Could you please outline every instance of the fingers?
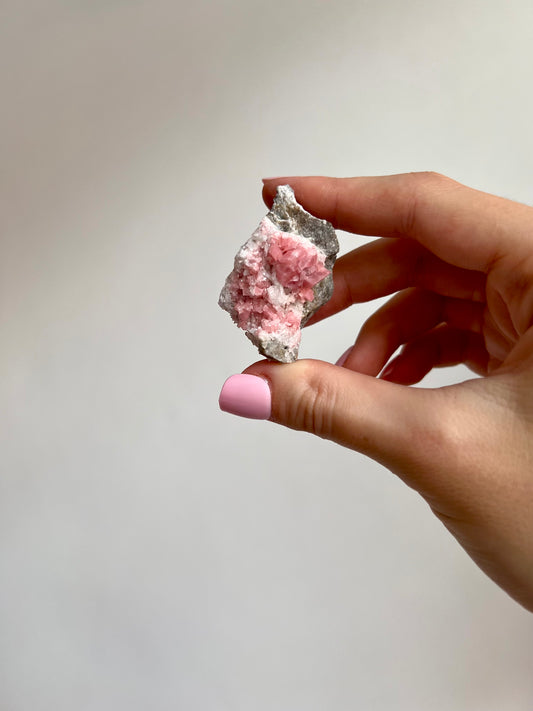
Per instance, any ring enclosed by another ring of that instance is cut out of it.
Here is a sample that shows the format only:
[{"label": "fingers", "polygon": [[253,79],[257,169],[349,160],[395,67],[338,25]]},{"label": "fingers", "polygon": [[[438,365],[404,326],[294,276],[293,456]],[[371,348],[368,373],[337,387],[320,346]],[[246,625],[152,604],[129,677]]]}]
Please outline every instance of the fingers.
[{"label": "fingers", "polygon": [[[481,304],[463,300],[443,297],[437,294],[420,289],[413,288],[404,290],[393,297],[370,317],[362,327],[355,344],[343,364],[347,368],[375,376],[379,373],[398,348],[422,336],[444,322],[455,329],[480,334],[483,327],[485,306]],[[435,360],[435,356],[430,354],[428,362]]]},{"label": "fingers", "polygon": [[380,378],[403,385],[412,385],[419,382],[435,367],[451,366],[460,364],[464,364],[478,375],[486,375],[488,371],[489,357],[483,339],[479,334],[452,328],[443,324],[416,339],[406,344],[399,355],[391,361]]},{"label": "fingers", "polygon": [[379,177],[341,178],[313,177],[288,177],[265,180],[263,192],[265,201],[270,205],[278,184],[290,184],[299,202],[314,215],[331,221],[336,228],[367,235],[413,238],[443,260],[456,266],[485,272],[505,254],[511,250],[517,250],[525,255],[531,243],[530,236],[533,229],[533,208],[528,207],[468,188],[448,178],[432,173],[416,173]]},{"label": "fingers", "polygon": [[493,315],[489,312],[487,312],[484,324],[484,336],[487,349],[491,356],[500,361],[504,361],[512,350],[517,340],[510,337],[505,333],[495,321]]},{"label": "fingers", "polygon": [[333,271],[335,289],[332,297],[308,323],[311,324],[330,316],[352,305],[381,297],[412,286],[418,286],[446,296],[479,302],[484,301],[486,277],[481,272],[463,269],[447,264],[413,241],[399,238],[395,239],[379,239],[358,248],[338,259]]}]

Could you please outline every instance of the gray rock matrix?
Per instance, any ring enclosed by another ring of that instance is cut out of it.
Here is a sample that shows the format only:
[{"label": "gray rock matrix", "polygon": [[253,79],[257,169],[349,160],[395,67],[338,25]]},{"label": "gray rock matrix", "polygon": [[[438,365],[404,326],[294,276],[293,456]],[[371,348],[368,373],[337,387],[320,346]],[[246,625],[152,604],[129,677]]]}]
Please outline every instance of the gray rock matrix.
[{"label": "gray rock matrix", "polygon": [[288,185],[278,187],[276,196],[272,207],[268,214],[269,219],[282,231],[292,233],[307,238],[320,250],[326,255],[325,266],[330,272],[330,274],[314,287],[315,298],[304,305],[304,316],[301,323],[302,327],[310,317],[324,304],[331,298],[333,291],[333,279],[331,273],[339,249],[339,244],[334,228],[328,221],[316,218],[299,205],[295,198],[292,188]]},{"label": "gray rock matrix", "polygon": [[[309,240],[325,255],[325,267],[331,272],[313,287],[314,297],[312,301],[305,302],[300,327],[304,325],[318,309],[322,306],[331,298],[333,291],[333,279],[331,273],[339,248],[338,240],[332,224],[325,220],[314,217],[297,203],[292,188],[288,185],[278,186],[272,207],[267,216],[281,231],[298,235]],[[286,363],[294,362],[298,356],[298,347],[290,347],[282,339],[274,337],[262,338],[253,333],[246,332],[247,337],[255,344],[261,354],[270,359]],[[227,294],[223,288],[219,302],[220,306],[233,316],[231,304],[227,301]]]}]

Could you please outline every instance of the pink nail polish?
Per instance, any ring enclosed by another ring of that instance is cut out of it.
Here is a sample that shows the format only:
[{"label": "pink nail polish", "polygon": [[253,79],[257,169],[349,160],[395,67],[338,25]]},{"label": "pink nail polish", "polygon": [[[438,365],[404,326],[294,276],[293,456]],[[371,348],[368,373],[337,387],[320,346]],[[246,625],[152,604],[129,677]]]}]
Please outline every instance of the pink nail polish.
[{"label": "pink nail polish", "polygon": [[269,386],[266,380],[257,376],[246,374],[239,374],[229,377],[225,382],[220,393],[219,404],[221,410],[240,416],[253,419],[269,419],[271,412],[271,395]]},{"label": "pink nail polish", "polygon": [[350,346],[341,356],[337,361],[335,365],[339,367],[342,367],[346,361],[353,347],[354,346]]}]

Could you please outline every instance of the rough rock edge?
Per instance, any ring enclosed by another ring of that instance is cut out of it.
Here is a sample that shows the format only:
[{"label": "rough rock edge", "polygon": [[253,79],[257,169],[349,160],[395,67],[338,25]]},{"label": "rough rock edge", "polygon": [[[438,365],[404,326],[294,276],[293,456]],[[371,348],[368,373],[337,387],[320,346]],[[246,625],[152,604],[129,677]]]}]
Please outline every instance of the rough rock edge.
[{"label": "rough rock edge", "polygon": [[297,234],[308,239],[321,251],[326,255],[325,267],[330,271],[329,275],[315,285],[314,290],[315,296],[314,300],[304,305],[304,314],[301,324],[302,325],[324,304],[331,298],[333,291],[333,279],[331,274],[339,248],[339,244],[334,228],[328,221],[314,217],[297,203],[292,188],[288,185],[278,187],[276,196],[272,207],[267,216],[281,231]]},{"label": "rough rock edge", "polygon": [[[267,216],[281,231],[298,235],[308,239],[325,255],[325,266],[330,273],[313,287],[314,299],[304,303],[303,308],[303,314],[300,324],[300,328],[310,319],[313,314],[331,298],[333,291],[333,278],[331,272],[339,250],[339,245],[334,228],[328,221],[315,217],[306,211],[296,200],[292,188],[288,185],[278,186],[272,207]],[[261,354],[270,359],[286,363],[294,362],[298,356],[298,347],[290,349],[280,340],[276,338],[260,338],[250,332],[246,331],[246,335],[249,339],[258,349]],[[222,308],[229,310],[221,303]]]}]

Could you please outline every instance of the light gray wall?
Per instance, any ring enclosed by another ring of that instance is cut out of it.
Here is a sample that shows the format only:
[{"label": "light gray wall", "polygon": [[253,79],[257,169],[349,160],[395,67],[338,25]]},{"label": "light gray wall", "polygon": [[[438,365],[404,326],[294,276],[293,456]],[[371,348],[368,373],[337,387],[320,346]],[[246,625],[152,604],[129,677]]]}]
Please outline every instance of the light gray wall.
[{"label": "light gray wall", "polygon": [[[310,436],[220,414],[216,402],[223,379],[256,359],[254,350],[215,303],[235,251],[263,216],[259,177],[286,173],[375,174],[424,169],[440,170],[472,186],[533,202],[533,6],[530,0],[370,1],[223,0],[219,2],[4,0],[0,8],[0,707],[6,711],[229,710],[279,711],[350,710],[515,711],[533,708],[533,619],[479,572],[415,494],[373,462]],[[372,307],[367,304],[307,331],[301,355],[335,360],[349,344]],[[466,375],[458,370],[429,378],[434,385]],[[342,235],[345,251],[362,240]]]}]

